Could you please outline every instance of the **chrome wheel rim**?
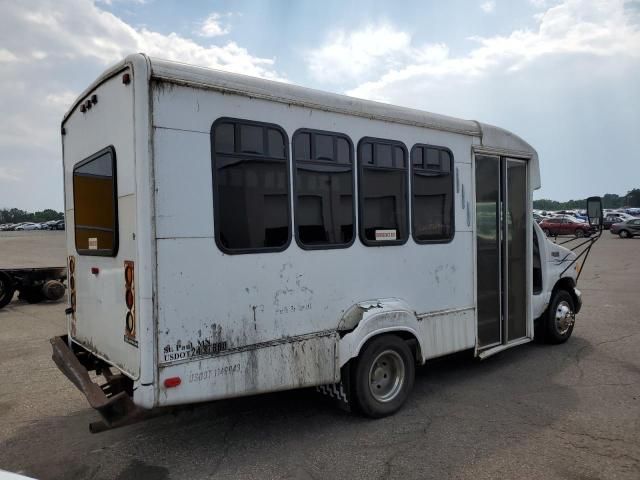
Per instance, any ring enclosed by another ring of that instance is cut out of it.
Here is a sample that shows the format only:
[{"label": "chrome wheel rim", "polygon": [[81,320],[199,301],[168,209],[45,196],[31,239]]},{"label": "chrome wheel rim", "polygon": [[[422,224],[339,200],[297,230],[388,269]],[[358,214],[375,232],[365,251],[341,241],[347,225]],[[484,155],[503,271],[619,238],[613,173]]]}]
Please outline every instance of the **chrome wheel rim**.
[{"label": "chrome wheel rim", "polygon": [[620,232],[620,236],[624,238],[625,238],[629,235],[628,234],[625,230],[623,230]]},{"label": "chrome wheel rim", "polygon": [[371,394],[377,401],[385,403],[391,401],[397,397],[402,388],[405,378],[405,367],[404,362],[400,355],[394,350],[386,350],[379,354],[372,363],[369,374],[369,386]]},{"label": "chrome wheel rim", "polygon": [[575,315],[571,308],[570,304],[564,300],[558,303],[555,314],[556,329],[560,335],[565,335],[569,330],[573,324],[575,320]]}]

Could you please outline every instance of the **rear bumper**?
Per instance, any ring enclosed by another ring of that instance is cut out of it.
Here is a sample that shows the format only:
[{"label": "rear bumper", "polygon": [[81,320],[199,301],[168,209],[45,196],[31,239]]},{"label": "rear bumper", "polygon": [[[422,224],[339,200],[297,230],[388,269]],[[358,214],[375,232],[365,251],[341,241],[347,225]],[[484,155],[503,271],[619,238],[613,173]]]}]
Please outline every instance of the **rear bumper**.
[{"label": "rear bumper", "polygon": [[[90,424],[90,431],[96,432],[133,423],[142,419],[146,411],[140,408],[133,403],[130,393],[131,387],[130,380],[119,373],[114,375],[110,370],[110,366],[78,345],[69,343],[68,336],[53,337],[50,341],[53,350],[52,359],[60,370],[86,397],[91,407],[97,410],[104,421]],[[89,374],[90,371],[95,371],[97,375],[102,375],[107,382],[99,385],[92,380]]]}]

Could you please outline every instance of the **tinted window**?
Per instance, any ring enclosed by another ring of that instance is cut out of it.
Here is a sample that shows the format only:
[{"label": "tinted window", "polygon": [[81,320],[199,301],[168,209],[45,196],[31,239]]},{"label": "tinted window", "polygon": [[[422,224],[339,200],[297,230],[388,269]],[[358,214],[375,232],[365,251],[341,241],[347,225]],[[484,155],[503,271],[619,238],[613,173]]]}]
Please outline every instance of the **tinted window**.
[{"label": "tinted window", "polygon": [[290,239],[290,209],[289,184],[287,164],[287,137],[279,126],[236,119],[223,119],[215,122],[212,128],[212,152],[215,228],[215,235],[218,246],[227,253],[248,253],[256,251],[275,251],[285,249]]},{"label": "tinted window", "polygon": [[406,160],[407,154],[406,149],[400,141],[365,138],[360,141],[358,148],[359,170],[359,205],[360,210],[359,221],[361,240],[367,245],[391,245],[404,243],[408,237],[407,202],[407,179]]},{"label": "tinted window", "polygon": [[353,194],[353,154],[350,142],[345,135],[305,130],[298,130],[293,138],[295,165],[295,211],[296,239],[303,248],[321,248],[347,246],[353,241],[355,217]]},{"label": "tinted window", "polygon": [[454,229],[453,193],[452,156],[449,150],[443,148],[423,145],[415,145],[412,150],[412,225],[413,236],[416,242],[420,243],[436,241],[448,241],[453,237]]},{"label": "tinted window", "polygon": [[97,153],[76,165],[73,171],[73,188],[75,239],[77,252],[84,255],[116,256],[118,247],[116,169],[115,150],[110,147]]}]

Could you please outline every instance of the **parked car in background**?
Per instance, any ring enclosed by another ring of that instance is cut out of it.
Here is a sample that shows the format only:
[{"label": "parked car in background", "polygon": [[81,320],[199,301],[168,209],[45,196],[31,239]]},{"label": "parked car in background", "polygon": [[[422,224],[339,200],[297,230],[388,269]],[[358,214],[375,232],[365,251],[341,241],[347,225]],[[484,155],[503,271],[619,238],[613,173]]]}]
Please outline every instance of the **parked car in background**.
[{"label": "parked car in background", "polygon": [[51,229],[54,230],[65,230],[65,220],[55,220],[51,225]]},{"label": "parked car in background", "polygon": [[604,217],[603,222],[603,228],[608,229],[614,224],[616,223],[620,223],[624,222],[624,218],[623,220],[619,215],[615,214],[609,214]]},{"label": "parked car in background", "polygon": [[617,211],[612,213],[615,215],[621,218],[622,222],[623,221],[631,220],[639,217],[634,216],[622,211]]},{"label": "parked car in background", "polygon": [[631,238],[636,235],[640,235],[640,218],[632,218],[632,219],[619,223],[615,223],[610,226],[610,232],[613,234],[618,234],[622,238]]},{"label": "parked car in background", "polygon": [[64,220],[51,220],[40,224],[42,225],[42,229],[51,230],[59,230],[58,226],[60,222],[64,223]]},{"label": "parked car in background", "polygon": [[559,214],[552,217],[550,218],[565,218],[572,221],[577,222],[581,222],[583,223],[587,221],[573,215],[567,214]]},{"label": "parked car in background", "polygon": [[546,217],[543,216],[536,213],[533,213],[533,217],[537,224],[538,223],[539,223],[545,219]]},{"label": "parked car in background", "polygon": [[15,228],[15,230],[19,231],[34,230],[40,230],[41,226],[36,223],[28,222],[22,224]]},{"label": "parked car in background", "polygon": [[542,229],[547,236],[570,235],[574,235],[577,237],[582,237],[589,236],[594,232],[595,228],[585,222],[581,222],[574,218],[567,216],[562,217],[557,217],[546,219],[539,223],[540,228]]}]

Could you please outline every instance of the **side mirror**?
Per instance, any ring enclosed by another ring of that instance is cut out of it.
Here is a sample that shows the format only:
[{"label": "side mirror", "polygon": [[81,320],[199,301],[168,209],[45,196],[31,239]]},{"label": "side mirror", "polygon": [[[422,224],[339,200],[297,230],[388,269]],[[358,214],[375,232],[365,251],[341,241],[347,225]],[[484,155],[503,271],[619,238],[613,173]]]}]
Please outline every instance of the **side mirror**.
[{"label": "side mirror", "polygon": [[603,213],[602,202],[600,197],[589,197],[587,200],[587,214],[588,220],[590,225],[600,227],[603,225]]}]

